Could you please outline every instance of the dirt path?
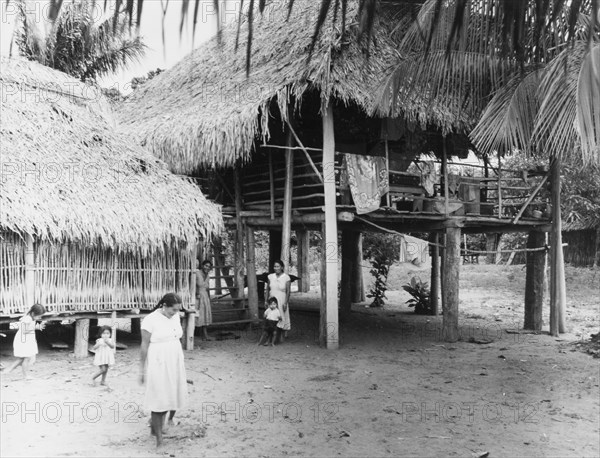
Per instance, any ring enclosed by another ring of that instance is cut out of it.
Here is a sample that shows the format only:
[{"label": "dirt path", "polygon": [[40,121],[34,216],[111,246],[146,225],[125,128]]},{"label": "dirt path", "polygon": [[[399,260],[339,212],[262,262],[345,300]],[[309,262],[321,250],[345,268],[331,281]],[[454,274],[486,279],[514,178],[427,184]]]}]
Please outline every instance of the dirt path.
[{"label": "dirt path", "polygon": [[[138,345],[131,341],[129,349],[117,353],[117,365],[107,375],[112,390],[89,386],[93,359],[75,360],[66,352],[44,350],[32,372],[34,379],[25,383],[3,375],[1,382],[2,407],[1,456],[476,456],[487,451],[492,456],[600,456],[600,415],[599,360],[577,351],[572,343],[598,330],[598,298],[590,296],[595,285],[579,275],[570,280],[589,283],[575,294],[576,306],[569,307],[571,332],[556,339],[544,334],[509,334],[522,326],[522,314],[519,268],[490,270],[466,266],[462,276],[472,283],[461,295],[461,341],[451,345],[440,340],[441,317],[416,316],[404,305],[402,293],[389,294],[391,305],[380,311],[356,305],[350,318],[341,323],[341,350],[329,352],[316,345],[317,315],[306,313],[291,314],[294,328],[287,343],[275,348],[256,347],[257,333],[235,332],[230,340],[199,343],[196,351],[186,353],[190,395],[188,409],[177,414],[180,424],[168,432],[163,450],[154,450],[147,425],[148,416],[141,405],[144,389],[137,384]],[[10,340],[2,339],[0,348],[5,364],[11,357]],[[314,293],[294,299],[308,304],[319,296]],[[403,281],[414,272],[407,268],[396,276]],[[478,341],[492,341],[484,344],[467,342],[471,337]],[[497,279],[491,287],[487,275]]]}]

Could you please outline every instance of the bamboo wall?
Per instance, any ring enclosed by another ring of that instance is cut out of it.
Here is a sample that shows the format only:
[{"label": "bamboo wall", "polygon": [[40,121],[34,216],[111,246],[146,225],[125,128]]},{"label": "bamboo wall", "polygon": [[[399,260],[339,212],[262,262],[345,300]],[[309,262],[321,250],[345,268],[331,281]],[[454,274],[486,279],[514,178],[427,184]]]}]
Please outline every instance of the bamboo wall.
[{"label": "bamboo wall", "polygon": [[[141,252],[133,253],[90,245],[83,246],[75,243],[55,244],[44,242],[36,242],[34,247],[35,257],[35,282],[34,299],[51,311],[95,311],[152,308],[165,293],[174,291],[181,295],[185,306],[190,303],[192,274],[196,259],[196,251],[188,249],[183,245],[158,251],[142,257]],[[3,233],[0,242],[0,250],[2,262],[0,284],[0,314],[7,315],[26,311],[31,304],[25,304],[25,242],[16,235]]]}]

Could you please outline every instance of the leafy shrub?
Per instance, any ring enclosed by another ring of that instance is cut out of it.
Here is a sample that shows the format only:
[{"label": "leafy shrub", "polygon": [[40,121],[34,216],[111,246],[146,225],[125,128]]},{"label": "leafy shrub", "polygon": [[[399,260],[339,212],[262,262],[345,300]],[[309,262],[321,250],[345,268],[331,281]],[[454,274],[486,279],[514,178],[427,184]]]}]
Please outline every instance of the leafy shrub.
[{"label": "leafy shrub", "polygon": [[432,311],[430,301],[430,291],[428,283],[424,282],[418,277],[412,277],[410,283],[409,283],[401,287],[413,297],[406,302],[409,307],[415,307],[415,313],[424,315],[431,314]]}]

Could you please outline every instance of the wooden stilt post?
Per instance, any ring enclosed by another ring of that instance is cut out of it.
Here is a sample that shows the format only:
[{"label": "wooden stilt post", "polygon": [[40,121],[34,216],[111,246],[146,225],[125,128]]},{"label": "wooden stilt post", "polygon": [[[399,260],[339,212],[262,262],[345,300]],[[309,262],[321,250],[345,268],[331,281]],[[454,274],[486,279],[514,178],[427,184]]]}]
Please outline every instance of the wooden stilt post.
[{"label": "wooden stilt post", "polygon": [[[111,322],[112,336],[112,340],[115,346],[115,350],[116,350],[117,340],[117,333],[118,327],[117,316],[117,312],[113,310],[111,314]],[[88,323],[88,336],[89,334],[89,321]]]},{"label": "wooden stilt post", "polygon": [[[190,301],[185,312],[184,317],[182,343],[183,348],[187,351],[195,350],[194,349],[195,319],[196,315],[195,303],[196,297],[196,276],[199,272],[194,269],[190,276]],[[195,263],[195,259],[192,259],[192,263]],[[134,321],[142,321],[140,320],[131,320]],[[195,264],[191,267],[195,268]]]},{"label": "wooden stilt post", "polygon": [[[293,166],[294,162],[293,157],[293,150],[289,149],[285,151],[285,160],[286,170],[284,192],[283,219],[282,229],[281,258],[285,265],[285,272],[289,274],[290,254],[291,230],[292,196],[293,192]],[[287,139],[287,146],[294,147],[292,133],[288,128]]]},{"label": "wooden stilt post", "polygon": [[561,161],[560,157],[555,157],[551,162],[551,192],[552,212],[551,249],[551,280],[550,287],[551,291],[550,310],[550,334],[557,337],[560,332],[565,332],[566,325],[565,320],[566,294],[564,271],[564,263],[562,243],[561,224],[560,194],[561,192],[560,177]]},{"label": "wooden stilt post", "polygon": [[362,246],[362,239],[363,241],[362,233],[357,232],[353,232],[354,241],[355,247],[353,251],[355,257],[352,263],[352,277],[351,281],[352,285],[352,294],[351,299],[352,303],[363,302],[366,300],[364,289],[364,282],[362,272],[363,253]]},{"label": "wooden stilt post", "polygon": [[338,265],[337,221],[336,202],[335,167],[335,144],[333,110],[332,104],[328,102],[327,106],[323,111],[323,164],[325,221],[324,226],[324,249],[322,253],[324,264],[324,271],[325,277],[321,287],[325,292],[321,310],[320,343],[326,345],[327,349],[337,349],[339,344],[338,299],[337,295]]},{"label": "wooden stilt post", "polygon": [[74,355],[75,358],[85,358],[88,356],[89,338],[89,319],[78,319],[75,323]]},{"label": "wooden stilt post", "polygon": [[[546,253],[545,251],[538,251],[534,252],[527,252],[526,257],[526,279],[525,288],[524,321],[524,329],[539,331],[542,329],[542,318],[544,287],[544,272]],[[545,233],[538,231],[530,231],[528,237],[527,244],[527,248],[536,248],[543,247],[545,243]]]},{"label": "wooden stilt post", "polygon": [[24,311],[27,312],[35,303],[35,259],[34,242],[33,238],[30,234],[26,234],[25,268],[25,278],[26,296],[25,298],[26,302]]},{"label": "wooden stilt post", "polygon": [[498,153],[498,184],[497,188],[498,198],[498,217],[502,219],[503,212],[502,193],[502,189],[501,185],[502,181],[501,158],[500,153]]},{"label": "wooden stilt post", "polygon": [[[446,252],[444,247],[441,251],[440,262],[440,291],[442,312],[444,309],[445,295],[444,290],[445,292],[445,279],[443,273],[445,270],[446,256]],[[440,234],[439,238],[443,247],[447,246],[446,245],[446,232]]]},{"label": "wooden stilt post", "polygon": [[341,271],[340,310],[342,314],[346,315],[350,314],[352,301],[352,284],[353,264],[356,258],[354,251],[356,247],[354,233],[350,231],[344,230],[341,235],[341,250],[342,264]]},{"label": "wooden stilt post", "polygon": [[281,255],[282,236],[282,232],[278,230],[270,230],[269,233],[269,263],[268,270],[271,272],[273,265],[276,260],[280,259]]},{"label": "wooden stilt post", "polygon": [[185,329],[185,343],[184,347],[186,351],[194,350],[194,340],[195,326],[195,322],[196,310],[190,309],[185,314],[186,318]]},{"label": "wooden stilt post", "polygon": [[274,177],[274,173],[272,159],[272,152],[270,149],[268,152],[269,168],[270,190],[270,213],[271,219],[275,219],[275,192]]},{"label": "wooden stilt post", "polygon": [[458,319],[459,293],[460,248],[460,240],[461,230],[457,227],[448,227],[446,230],[446,237],[444,255],[444,268],[442,275],[444,287],[442,292],[443,298],[443,331],[444,339],[448,342],[456,342],[459,337]]},{"label": "wooden stilt post", "polygon": [[[215,237],[213,240],[213,252],[214,250],[213,259],[213,265],[217,266],[224,265],[224,259],[222,264],[221,262],[220,255],[222,251],[222,246],[220,237]],[[221,287],[222,283],[221,279],[222,271],[220,267],[215,267],[215,295],[221,295],[222,293]],[[199,267],[202,268],[201,264]],[[199,261],[202,262],[203,260]]]},{"label": "wooden stilt post", "polygon": [[447,156],[446,143],[446,138],[444,135],[443,139],[442,162],[442,174],[444,182],[444,213],[446,217],[449,215],[449,197],[448,174]]},{"label": "wooden stilt post", "polygon": [[236,238],[234,276],[235,274],[235,282],[236,292],[235,297],[240,298],[244,297],[244,224],[241,216],[242,208],[242,203],[241,180],[239,172],[239,168],[237,165],[234,169],[234,182],[235,196],[236,218]]},{"label": "wooden stilt post", "polygon": [[298,288],[299,292],[308,292],[310,289],[309,243],[309,231],[305,230],[299,230],[295,232],[298,244],[297,257],[297,263],[299,282]]},{"label": "wooden stilt post", "polygon": [[250,319],[258,320],[258,291],[255,261],[255,239],[254,228],[250,226],[246,226],[247,250],[247,264],[246,268],[248,288],[248,299],[250,315]]},{"label": "wooden stilt post", "polygon": [[435,244],[431,246],[431,264],[430,299],[431,315],[438,315],[439,311],[439,294],[440,274],[439,241],[440,238],[438,233],[434,233],[430,235],[430,241]]}]

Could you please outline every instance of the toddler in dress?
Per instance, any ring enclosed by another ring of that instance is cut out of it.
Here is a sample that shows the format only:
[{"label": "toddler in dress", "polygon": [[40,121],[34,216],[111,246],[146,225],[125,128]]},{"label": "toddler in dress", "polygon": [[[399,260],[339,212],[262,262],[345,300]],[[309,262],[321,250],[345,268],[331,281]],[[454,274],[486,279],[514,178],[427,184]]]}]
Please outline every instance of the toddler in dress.
[{"label": "toddler in dress", "polygon": [[35,363],[35,358],[38,352],[38,347],[35,332],[37,330],[44,330],[45,323],[36,323],[41,319],[43,314],[46,313],[45,307],[40,304],[34,304],[31,308],[18,322],[18,330],[13,341],[14,355],[17,359],[4,373],[9,373],[17,367],[21,366],[24,379],[27,379],[27,372],[29,365]]},{"label": "toddler in dress", "polygon": [[94,365],[98,366],[99,370],[92,378],[92,385],[95,385],[96,378],[102,376],[100,384],[102,385],[106,385],[106,378],[109,366],[115,364],[115,359],[114,355],[115,343],[111,340],[112,334],[112,330],[110,326],[102,326],[99,331],[99,337],[96,341],[96,343],[92,349],[95,350]]}]

